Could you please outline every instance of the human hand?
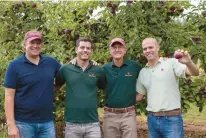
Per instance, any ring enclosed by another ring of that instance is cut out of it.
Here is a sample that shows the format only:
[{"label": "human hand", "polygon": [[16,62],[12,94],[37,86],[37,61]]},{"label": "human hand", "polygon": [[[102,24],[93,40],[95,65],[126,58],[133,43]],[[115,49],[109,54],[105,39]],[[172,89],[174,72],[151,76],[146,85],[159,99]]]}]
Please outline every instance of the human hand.
[{"label": "human hand", "polygon": [[19,138],[19,131],[16,125],[14,123],[13,125],[9,125],[8,128],[8,138]]},{"label": "human hand", "polygon": [[76,57],[69,62],[70,63],[72,64],[75,65],[77,60]]},{"label": "human hand", "polygon": [[175,50],[174,57],[179,60],[179,62],[183,64],[187,64],[192,62],[191,58],[188,52],[189,51],[186,51],[178,49],[176,52]]},{"label": "human hand", "polygon": [[94,66],[98,66],[98,63],[96,61],[92,60],[92,62]]}]

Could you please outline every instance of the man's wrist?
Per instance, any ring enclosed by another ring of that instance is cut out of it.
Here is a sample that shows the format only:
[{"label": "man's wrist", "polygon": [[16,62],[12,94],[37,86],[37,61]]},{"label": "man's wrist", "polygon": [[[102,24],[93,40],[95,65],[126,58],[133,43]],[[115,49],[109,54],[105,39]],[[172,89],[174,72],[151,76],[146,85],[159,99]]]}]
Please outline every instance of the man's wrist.
[{"label": "man's wrist", "polygon": [[193,63],[193,61],[191,60],[186,63],[184,64],[188,65]]},{"label": "man's wrist", "polygon": [[189,64],[193,63],[192,60],[190,60],[185,64]]},{"label": "man's wrist", "polygon": [[14,123],[16,122],[7,122],[7,126],[9,127],[17,125]]}]

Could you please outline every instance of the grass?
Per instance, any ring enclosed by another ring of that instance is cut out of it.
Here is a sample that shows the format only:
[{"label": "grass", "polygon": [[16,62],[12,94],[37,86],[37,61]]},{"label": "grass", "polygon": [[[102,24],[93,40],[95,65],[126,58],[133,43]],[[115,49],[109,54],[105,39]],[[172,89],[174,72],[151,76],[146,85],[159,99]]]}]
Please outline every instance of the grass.
[{"label": "grass", "polygon": [[6,125],[2,123],[1,125],[0,123],[0,138],[7,138],[7,129]]},{"label": "grass", "polygon": [[187,113],[183,115],[184,120],[186,121],[199,122],[206,123],[206,107],[205,105],[202,111],[203,112],[199,112],[199,108],[194,105],[190,105],[190,110],[189,108]]},{"label": "grass", "polygon": [[[205,105],[202,111],[203,112],[199,112],[199,108],[194,105],[190,105],[190,109],[187,110],[189,111],[185,114],[183,114],[183,117],[184,121],[193,122],[199,122],[206,123],[206,107]],[[98,110],[100,118],[104,117],[103,116],[103,108],[99,108]],[[146,116],[145,115],[139,116],[137,117],[140,117],[145,120],[146,120]]]}]

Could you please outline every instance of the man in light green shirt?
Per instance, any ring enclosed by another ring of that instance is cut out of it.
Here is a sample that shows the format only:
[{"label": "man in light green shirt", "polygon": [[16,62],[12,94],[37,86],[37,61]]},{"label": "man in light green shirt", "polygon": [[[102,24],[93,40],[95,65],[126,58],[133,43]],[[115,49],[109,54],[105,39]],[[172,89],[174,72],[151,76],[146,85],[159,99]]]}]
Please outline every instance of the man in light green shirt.
[{"label": "man in light green shirt", "polygon": [[158,52],[160,47],[155,38],[145,38],[142,43],[143,52],[148,61],[146,67],[141,70],[139,76],[137,83],[136,89],[138,93],[136,96],[136,100],[139,101],[147,94],[147,101],[148,121],[148,134],[149,138],[184,138],[183,126],[183,122],[181,114],[181,104],[180,100],[181,98],[179,89],[178,78],[181,77],[185,77],[185,74],[190,75],[198,75],[199,72],[195,64],[193,63],[189,54],[187,51],[180,51],[183,58],[177,59],[171,58],[164,60],[159,57]]}]

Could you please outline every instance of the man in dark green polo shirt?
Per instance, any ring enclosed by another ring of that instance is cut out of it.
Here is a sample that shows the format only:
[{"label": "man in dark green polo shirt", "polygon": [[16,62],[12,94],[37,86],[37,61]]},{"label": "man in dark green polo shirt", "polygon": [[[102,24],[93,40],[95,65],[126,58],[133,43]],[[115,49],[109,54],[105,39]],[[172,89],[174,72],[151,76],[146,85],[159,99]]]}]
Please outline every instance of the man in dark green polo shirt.
[{"label": "man in dark green polo shirt", "polygon": [[65,119],[66,123],[65,134],[65,138],[100,138],[101,136],[100,128],[98,119],[97,106],[97,86],[102,89],[105,89],[105,77],[103,68],[97,66],[93,66],[93,63],[89,60],[92,53],[92,41],[88,38],[79,38],[76,42],[75,50],[77,55],[76,60],[76,64],[69,63],[62,66],[59,71],[56,81],[57,85],[61,86],[66,82],[66,98]]},{"label": "man in dark green polo shirt", "polygon": [[136,62],[129,60],[124,59],[124,54],[125,56],[126,50],[125,42],[123,39],[119,38],[115,38],[111,40],[110,45],[110,53],[113,59],[113,61],[104,65],[103,67],[106,75],[107,84],[106,91],[106,97],[104,111],[103,129],[104,133],[104,138],[120,138],[118,137],[127,138],[137,138],[136,115],[135,108],[134,106],[136,102],[136,81],[141,68]]}]

